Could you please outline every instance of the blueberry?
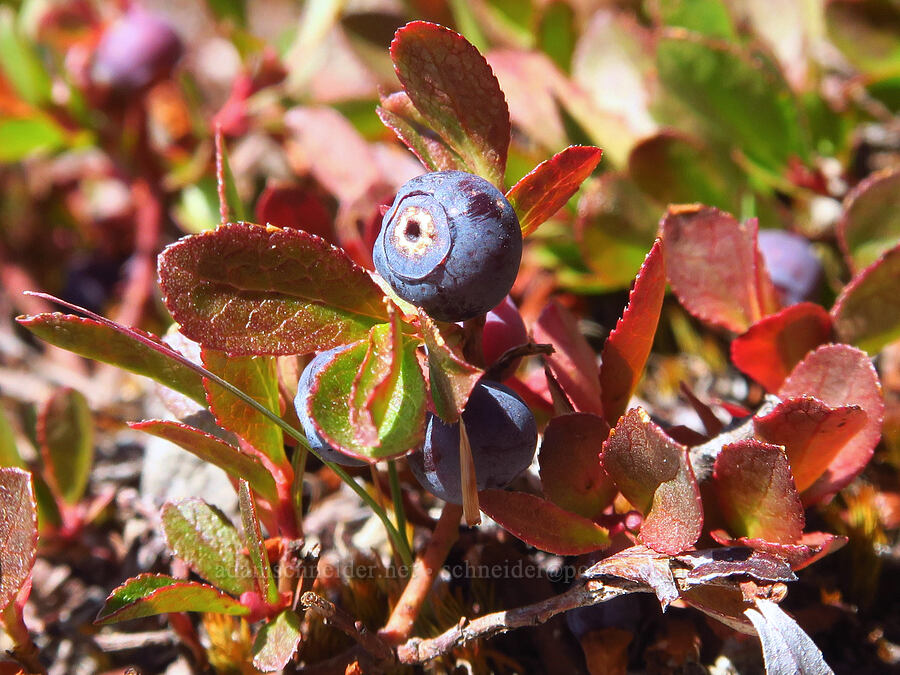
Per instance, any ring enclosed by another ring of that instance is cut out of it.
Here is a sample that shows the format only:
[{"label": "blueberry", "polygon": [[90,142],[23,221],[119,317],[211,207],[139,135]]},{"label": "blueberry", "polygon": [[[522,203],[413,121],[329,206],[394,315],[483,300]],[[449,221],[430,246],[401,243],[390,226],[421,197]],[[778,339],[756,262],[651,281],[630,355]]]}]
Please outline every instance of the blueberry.
[{"label": "blueberry", "polygon": [[[471,447],[479,490],[504,487],[531,464],[537,444],[537,427],[532,413],[523,401],[511,390],[500,384],[482,381],[475,387],[462,414]],[[423,487],[436,496],[448,502],[461,503],[462,499],[459,452],[459,424],[447,425],[435,415],[430,415],[427,424],[424,446],[421,451],[410,454],[408,460],[411,470]]]},{"label": "blueberry", "polygon": [[318,373],[339,353],[349,347],[345,345],[320,353],[310,361],[302,373],[298,385],[298,392],[294,401],[295,409],[302,428],[312,449],[316,451],[323,459],[340,465],[357,467],[365,466],[366,462],[354,458],[331,447],[319,434],[309,414],[309,404],[313,382]]},{"label": "blueberry", "polygon": [[422,308],[436,319],[444,321],[462,321],[485,313],[498,304],[509,291],[517,275],[522,253],[522,235],[516,214],[502,193],[485,179],[459,171],[444,171],[422,175],[407,182],[400,190],[383,220],[382,228],[373,250],[375,268],[400,297]]},{"label": "blueberry", "polygon": [[823,268],[821,262],[813,251],[810,243],[805,237],[782,230],[760,230],[758,238],[759,248],[782,304],[786,306],[813,299],[818,296],[823,277]]},{"label": "blueberry", "polygon": [[[503,301],[487,313],[482,335],[482,350],[486,367],[491,367],[509,349],[523,345],[528,342],[528,335],[526,327],[522,318],[511,298],[507,296]],[[512,375],[522,359],[516,359],[497,375],[497,379],[503,380]]]},{"label": "blueberry", "polygon": [[182,43],[170,24],[160,16],[150,13],[137,5],[133,5],[106,29],[96,49],[93,66],[93,77],[96,82],[103,84],[120,93],[132,93],[140,90],[169,74],[182,53]]}]

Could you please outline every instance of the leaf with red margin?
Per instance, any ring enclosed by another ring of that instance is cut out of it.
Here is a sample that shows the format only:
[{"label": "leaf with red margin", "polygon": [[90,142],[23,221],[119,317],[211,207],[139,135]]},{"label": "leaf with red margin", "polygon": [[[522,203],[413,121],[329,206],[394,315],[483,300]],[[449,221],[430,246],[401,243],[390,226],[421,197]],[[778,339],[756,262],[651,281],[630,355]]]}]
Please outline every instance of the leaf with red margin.
[{"label": "leaf with red margin", "polygon": [[478,493],[481,510],[508,531],[525,543],[547,552],[562,555],[577,555],[604,549],[609,543],[608,530],[588,519],[564,509],[539,497],[526,493],[489,489]]},{"label": "leaf with red margin", "polygon": [[659,426],[652,422],[648,414],[641,408],[634,408],[624,414],[603,445],[601,457],[603,467],[629,502],[645,515],[640,534],[641,541],[657,551],[672,555],[682,552],[697,541],[702,531],[703,515],[699,490],[689,461],[687,448],[668,437]]},{"label": "leaf with red margin", "polygon": [[213,231],[186,237],[167,247],[159,257],[159,278],[166,304],[184,334],[206,347],[237,355],[284,355],[306,353],[351,343],[365,337],[371,326],[388,320],[382,293],[363,268],[357,266],[341,251],[318,237],[299,230],[262,227],[247,223],[221,225]]},{"label": "leaf with red margin", "polygon": [[252,647],[253,661],[253,666],[263,672],[283,671],[296,652],[302,637],[301,629],[302,619],[296,612],[289,608],[283,610],[262,626],[257,634]]},{"label": "leaf with red margin", "polygon": [[482,369],[470,364],[448,343],[443,331],[453,329],[448,327],[442,328],[423,312],[419,312],[419,319],[428,359],[429,371],[430,392],[435,411],[442,420],[448,424],[455,423],[464,408],[473,389],[484,373]]},{"label": "leaf with red margin", "polygon": [[592,146],[570,146],[539,165],[515,184],[506,194],[506,198],[514,208],[518,216],[523,236],[528,236],[563,207],[578,190],[581,185],[591,174],[600,162],[602,150]]},{"label": "leaf with red margin", "polygon": [[712,530],[709,534],[716,542],[725,546],[740,546],[749,548],[764,554],[776,556],[786,561],[794,571],[803,569],[819,559],[843,547],[848,541],[847,537],[820,532],[804,533],[796,543],[775,543],[756,538],[744,537],[733,538],[722,530]]},{"label": "leaf with red margin", "polygon": [[774,288],[764,269],[761,257],[757,249],[757,226],[754,220],[741,224],[732,215],[711,207],[696,204],[671,206],[661,222],[661,229],[668,281],[683,306],[697,318],[739,333],[772,311],[777,311]]},{"label": "leaf with red margin", "polygon": [[181,423],[168,420],[148,420],[129,424],[130,428],[162,438],[179,446],[203,460],[221,468],[235,480],[246,479],[254,490],[266,499],[275,503],[277,496],[276,485],[271,473],[256,458],[242,452],[237,448],[215,436]]},{"label": "leaf with red margin", "polygon": [[615,497],[617,490],[600,464],[599,455],[603,442],[608,436],[610,427],[601,417],[587,413],[573,413],[553,418],[545,429],[539,453],[540,474],[544,495],[558,506],[590,519],[596,519]]},{"label": "leaf with red margin", "polygon": [[738,537],[760,538],[771,542],[790,544],[798,541],[805,523],[803,508],[784,450],[780,447],[754,440],[743,440],[723,446],[715,461],[713,481],[721,512],[732,534]]},{"label": "leaf with red margin", "polygon": [[[282,430],[266,417],[226,390],[208,380],[204,380],[210,409],[218,425],[236,434],[245,442],[280,466],[288,465],[284,450]],[[234,385],[276,415],[280,415],[279,392],[275,357],[260,356],[231,356],[216,350],[202,349],[202,363],[208,370]]]},{"label": "leaf with red margin", "polygon": [[35,560],[38,535],[37,524],[37,509],[31,473],[15,467],[0,467],[0,554],[0,611],[4,610],[14,599],[29,578]]},{"label": "leaf with red margin", "polygon": [[75,504],[84,496],[93,464],[94,452],[94,428],[90,407],[83,394],[70,388],[62,388],[55,391],[41,409],[37,427],[40,450],[46,480],[54,494],[70,505]]},{"label": "leaf with red margin", "polygon": [[577,411],[602,415],[602,406],[599,375],[595,353],[579,331],[575,318],[563,307],[555,301],[551,300],[538,318],[533,327],[534,340],[538,343],[549,343],[554,347],[554,353],[546,356],[545,360],[560,386]]},{"label": "leaf with red margin", "polygon": [[271,567],[257,514],[256,503],[250,490],[248,481],[242,479],[239,483],[239,506],[244,534],[257,588],[259,595],[269,603],[275,603],[278,598],[278,591]]},{"label": "leaf with red margin", "polygon": [[511,129],[508,107],[497,80],[483,56],[461,35],[440,25],[415,20],[398,29],[391,44],[390,51],[397,75],[416,108],[425,120],[475,172],[500,187],[504,177]]},{"label": "leaf with red margin", "polygon": [[809,354],[792,372],[777,394],[782,400],[798,396],[813,396],[831,407],[859,405],[868,416],[865,426],[847,442],[822,476],[802,494],[806,505],[829,498],[851,481],[868,462],[880,438],[885,406],[877,374],[870,360],[864,352],[844,344],[823,345]]},{"label": "leaf with red margin", "polygon": [[467,171],[469,168],[465,161],[444,143],[426,124],[420,113],[416,109],[406,92],[396,92],[381,98],[381,106],[376,108],[376,112],[384,125],[393,131],[397,136],[423,164],[427,168],[432,171],[457,170]]},{"label": "leaf with red margin", "polygon": [[831,339],[833,331],[831,318],[827,311],[817,304],[804,302],[785,308],[754,323],[750,328],[731,343],[731,360],[738,369],[761,384],[770,392],[777,391],[791,371],[808,352]]},{"label": "leaf with red margin", "polygon": [[166,613],[187,611],[208,612],[240,616],[249,614],[250,610],[238,601],[212,586],[196,582],[188,581],[165,575],[147,573],[130,579],[112,591],[93,623],[101,625]]},{"label": "leaf with red margin", "polygon": [[831,311],[837,333],[842,341],[854,344],[872,355],[876,354],[888,344],[900,337],[900,295],[897,291],[900,277],[900,243],[853,278],[842,290]]},{"label": "leaf with red margin", "polygon": [[784,446],[797,490],[801,493],[812,485],[825,471],[847,442],[865,426],[867,419],[865,411],[858,405],[831,407],[813,397],[793,397],[782,402],[768,414],[753,419],[756,437],[767,443]]},{"label": "leaf with red margin", "polygon": [[656,332],[666,288],[666,275],[661,242],[658,238],[647,255],[630,293],[628,305],[603,347],[599,374],[603,412],[608,423],[614,425],[624,412],[641,378]]},{"label": "leaf with red margin", "polygon": [[891,167],[871,174],[857,185],[844,200],[844,213],[836,228],[838,240],[851,270],[861,270],[873,263],[885,252],[896,245],[900,237],[900,167]]}]

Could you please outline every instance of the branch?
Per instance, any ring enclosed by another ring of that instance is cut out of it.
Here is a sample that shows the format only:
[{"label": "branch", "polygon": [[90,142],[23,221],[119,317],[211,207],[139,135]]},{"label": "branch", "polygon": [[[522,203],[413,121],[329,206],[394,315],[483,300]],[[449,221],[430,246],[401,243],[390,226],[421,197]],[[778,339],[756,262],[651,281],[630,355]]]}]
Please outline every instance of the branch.
[{"label": "branch", "polygon": [[300,601],[304,607],[319,614],[329,623],[336,627],[355,640],[358,644],[379,661],[385,661],[393,659],[393,653],[390,647],[377,635],[368,631],[362,623],[326,599],[311,591],[303,594]]}]

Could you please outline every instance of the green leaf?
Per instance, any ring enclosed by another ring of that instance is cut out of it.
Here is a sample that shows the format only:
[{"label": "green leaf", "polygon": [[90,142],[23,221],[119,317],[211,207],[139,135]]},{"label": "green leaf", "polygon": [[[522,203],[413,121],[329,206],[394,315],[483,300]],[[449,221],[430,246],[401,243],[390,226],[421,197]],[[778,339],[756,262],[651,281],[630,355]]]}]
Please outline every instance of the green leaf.
[{"label": "green leaf", "polygon": [[95,320],[55,313],[16,317],[17,322],[46,342],[91,359],[111,364],[126,370],[149,377],[205,406],[206,401],[202,378],[196,373],[167,355],[173,350],[158,341],[158,337],[133,329],[127,329],[141,334],[159,345],[159,349],[152,348],[127,335],[117,331],[110,326]]},{"label": "green leaf", "polygon": [[883,254],[900,243],[900,168],[892,167],[872,174],[857,185],[844,201],[844,214],[837,228],[838,237],[851,268],[857,270],[864,269],[873,263]]},{"label": "green leaf", "polygon": [[264,672],[280,671],[286,667],[295,653],[301,640],[301,618],[296,612],[290,609],[284,609],[259,630],[252,646],[253,662],[254,667]]},{"label": "green leaf", "polygon": [[455,170],[466,171],[470,169],[466,161],[458,155],[430,129],[405,92],[396,92],[381,99],[381,104],[376,111],[383,124],[394,132],[397,136],[419,159],[425,167],[432,171]]},{"label": "green leaf", "polygon": [[249,614],[250,610],[238,601],[211,586],[159,574],[142,574],[127,581],[112,591],[93,623],[101,625],[172,612],[196,611],[241,616]]},{"label": "green leaf", "polygon": [[574,9],[568,2],[554,1],[544,6],[541,13],[537,31],[537,35],[540,51],[548,55],[557,66],[564,71],[568,71],[570,67],[576,39],[577,18]]},{"label": "green leaf", "polygon": [[235,480],[246,479],[254,490],[266,499],[274,502],[278,499],[275,482],[270,472],[262,465],[258,459],[242,452],[237,448],[216,437],[182,423],[166,420],[148,420],[129,424],[131,428],[151,434],[176,444],[203,460],[215,465],[227,472]]},{"label": "green leaf", "polygon": [[828,36],[848,60],[872,80],[881,80],[900,75],[900,42],[897,37],[900,26],[900,11],[894,3],[881,0],[832,0],[825,5],[825,17]]},{"label": "green leaf", "polygon": [[900,337],[900,295],[897,291],[900,277],[900,243],[853,278],[843,289],[831,311],[837,333],[842,341],[856,345],[874,356],[886,346]]},{"label": "green leaf", "polygon": [[468,165],[471,171],[500,186],[504,176],[511,129],[508,107],[496,78],[485,60],[475,47],[454,31],[432,23],[417,21],[407,24],[398,30],[391,45],[391,56],[398,76],[407,94],[424,119]]},{"label": "green leaf", "polygon": [[371,331],[366,354],[352,383],[349,398],[349,406],[350,424],[354,427],[356,441],[363,445],[380,446],[379,430],[385,422],[391,395],[394,391],[399,380],[403,346],[399,320],[396,313],[392,313],[392,324],[375,326]]},{"label": "green leaf", "polygon": [[425,409],[425,382],[416,356],[417,342],[401,337],[397,344],[399,348],[390,351],[400,358],[391,362],[390,369],[394,374],[383,391],[378,396],[384,411],[381,424],[378,428],[377,445],[360,441],[355,420],[358,414],[350,409],[354,386],[360,377],[361,370],[374,367],[376,362],[366,357],[384,343],[391,328],[385,325],[373,327],[367,340],[338,353],[319,373],[313,386],[310,402],[311,417],[319,433],[334,448],[363,459],[385,459],[403,454],[421,443],[424,433]]},{"label": "green leaf", "polygon": [[64,147],[68,142],[66,133],[53,119],[39,112],[35,112],[32,116],[27,118],[9,117],[0,117],[0,162],[9,163],[18,162],[33,154],[40,153],[50,153]]},{"label": "green leaf", "polygon": [[0,467],[14,467],[22,469],[26,468],[25,463],[18,450],[14,431],[2,406],[0,406]]},{"label": "green leaf", "polygon": [[235,596],[255,589],[253,571],[249,557],[243,551],[244,545],[237,531],[220,510],[197,498],[164,504],[161,513],[162,526],[170,549],[177,557],[188,563],[195,572],[215,586]]},{"label": "green leaf", "polygon": [[278,590],[273,576],[256,510],[256,505],[246,480],[241,480],[239,487],[239,504],[244,532],[255,581],[256,588],[261,598],[270,603],[276,602],[278,598]]},{"label": "green leaf", "polygon": [[[51,98],[51,79],[32,44],[27,43],[18,30],[14,10],[8,6],[0,7],[0,68],[20,97],[31,105],[39,106],[49,102]],[[1,143],[0,147],[6,147]]]},{"label": "green leaf", "polygon": [[318,237],[299,230],[262,227],[247,223],[220,225],[216,230],[186,237],[165,249],[159,258],[160,282],[167,306],[186,336],[206,347],[237,355],[259,354],[278,355],[307,353],[354,342],[366,336],[370,327],[388,320],[382,293],[365,271],[354,263],[341,251]]},{"label": "green leaf", "polygon": [[237,25],[242,26],[246,24],[246,6],[244,0],[208,0],[209,7],[218,19],[224,19],[234,21]]},{"label": "green leaf", "polygon": [[244,221],[247,217],[247,211],[237,191],[236,181],[230,165],[224,139],[222,133],[217,129],[215,136],[217,171],[217,190],[220,195],[224,195],[225,203],[219,205],[220,210],[224,208],[229,221]]},{"label": "green leaf", "polygon": [[799,117],[797,101],[776,64],[763,51],[746,49],[679,30],[663,32],[657,48],[657,64],[660,82],[665,89],[693,112],[711,135],[730,146],[737,146],[748,157],[769,170],[780,174],[792,156],[806,160],[808,153]]},{"label": "green leaf", "polygon": [[420,312],[419,319],[428,359],[429,369],[430,391],[435,411],[442,420],[448,424],[452,424],[458,421],[461,412],[464,408],[473,389],[484,373],[482,369],[466,362],[457,349],[448,344],[446,333],[450,333],[454,327],[448,325],[439,327],[426,313]]},{"label": "green leaf", "polygon": [[[211,410],[220,426],[234,433],[255,449],[269,458],[278,466],[287,465],[282,430],[263,415],[221,387],[207,381],[207,399]],[[204,349],[202,353],[203,364],[209,370],[229,382],[277,415],[280,415],[277,367],[275,357],[253,356],[229,356],[216,350]]]},{"label": "green leaf", "polygon": [[37,512],[31,474],[26,471],[12,467],[0,467],[0,549],[0,612],[7,607],[30,576],[36,553],[37,537]]},{"label": "green leaf", "polygon": [[725,3],[721,0],[654,0],[651,4],[652,12],[659,22],[667,26],[684,28],[704,35],[732,40],[737,37],[729,10]]},{"label": "green leaf", "polygon": [[88,402],[82,394],[72,389],[65,388],[55,391],[42,409],[38,424],[38,433],[41,454],[48,482],[55,494],[69,504],[76,504],[83,497],[93,463],[94,447],[93,420]]}]

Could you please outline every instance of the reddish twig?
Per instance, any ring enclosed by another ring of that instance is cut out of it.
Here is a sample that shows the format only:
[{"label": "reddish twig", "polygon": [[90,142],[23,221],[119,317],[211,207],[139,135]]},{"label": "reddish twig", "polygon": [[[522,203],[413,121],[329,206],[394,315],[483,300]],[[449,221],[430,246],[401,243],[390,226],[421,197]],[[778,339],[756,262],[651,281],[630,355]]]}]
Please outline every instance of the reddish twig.
[{"label": "reddish twig", "polygon": [[224,137],[220,123],[216,123],[214,136],[215,148],[215,165],[217,192],[219,203],[220,221],[223,225],[229,221],[229,214],[226,191],[226,182],[224,162]]}]

